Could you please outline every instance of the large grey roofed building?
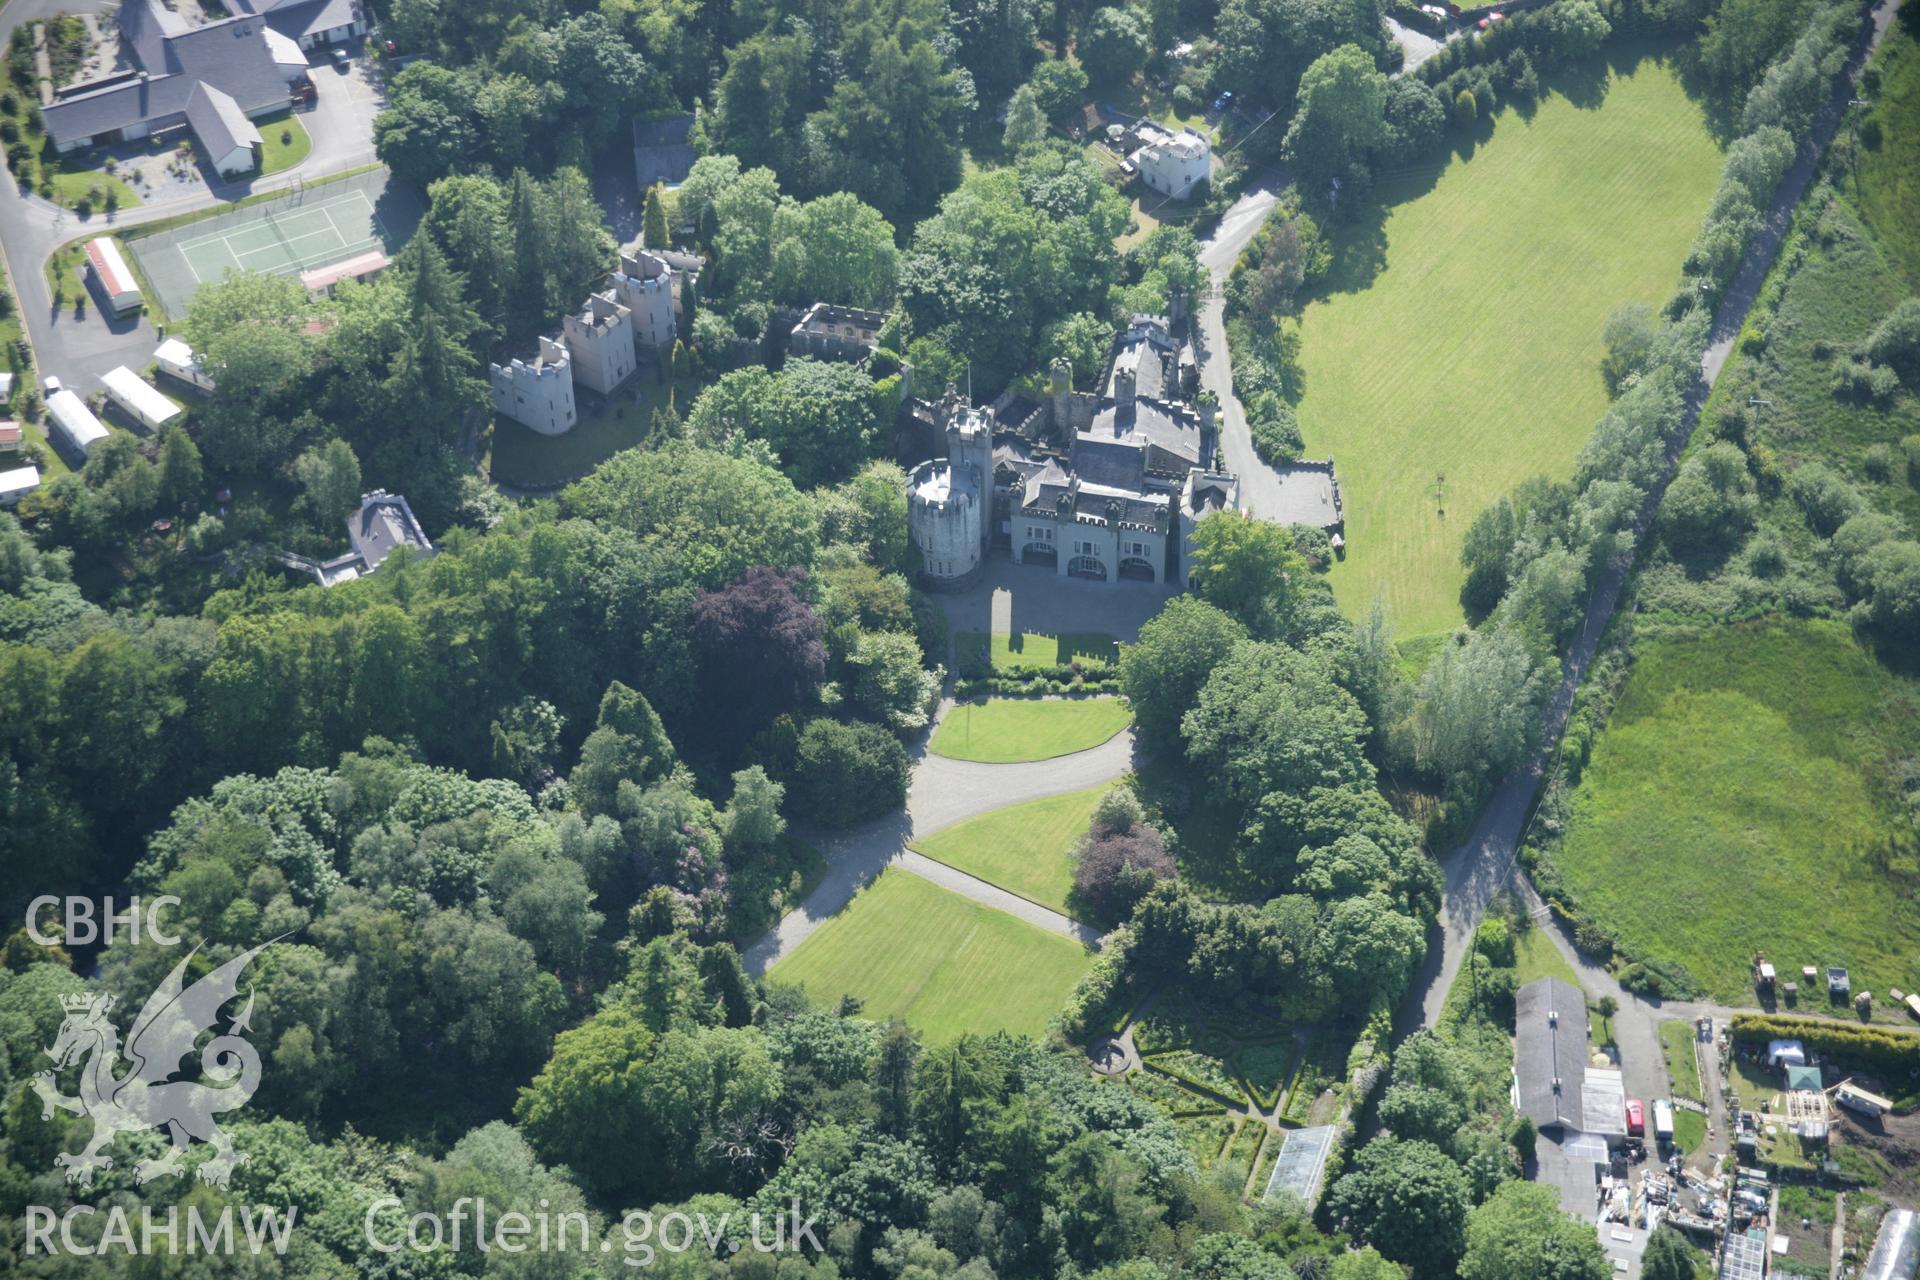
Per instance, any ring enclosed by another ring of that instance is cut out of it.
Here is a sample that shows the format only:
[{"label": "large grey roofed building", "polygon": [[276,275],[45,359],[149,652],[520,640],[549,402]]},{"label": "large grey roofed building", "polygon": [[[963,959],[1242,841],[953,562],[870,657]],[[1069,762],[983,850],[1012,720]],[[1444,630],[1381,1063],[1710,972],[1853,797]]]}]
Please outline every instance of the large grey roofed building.
[{"label": "large grey roofed building", "polygon": [[238,8],[263,18],[273,30],[295,41],[304,49],[348,39],[365,31],[365,21],[356,0],[236,0]]},{"label": "large grey roofed building", "polygon": [[1529,983],[1516,993],[1515,1063],[1520,1109],[1540,1129],[1582,1130],[1582,1099],[1587,1056],[1587,1019],[1584,995],[1578,987],[1551,976]]},{"label": "large grey roofed building", "polygon": [[[310,0],[303,4],[269,6],[266,0],[251,0],[266,12],[245,12],[194,27],[157,0],[124,0],[118,18],[124,49],[135,65],[104,78],[69,88],[41,111],[48,133],[61,151],[137,138],[191,122],[198,134],[201,120],[190,120],[189,108],[196,88],[203,84],[232,100],[238,112],[250,120],[289,106],[289,76],[305,70],[291,65],[280,48],[291,35],[277,41],[269,38],[281,22],[299,27],[298,15],[328,10],[337,0]],[[359,18],[349,14],[348,30],[364,26]],[[201,140],[213,151],[215,144],[203,135]]]},{"label": "large grey roofed building", "polygon": [[935,428],[945,433],[949,468],[972,471],[981,490],[979,504],[921,503],[910,507],[909,524],[922,555],[922,582],[954,588],[971,582],[981,557],[955,555],[950,549],[970,540],[1004,548],[1016,563],[1049,565],[1061,576],[1113,582],[1127,578],[1162,586],[1185,579],[1191,557],[1190,536],[1197,521],[1212,512],[1238,508],[1238,482],[1206,467],[1214,452],[1214,401],[1195,395],[1198,374],[1189,345],[1175,337],[1169,318],[1140,315],[1116,335],[1097,393],[1074,392],[1068,363],[1055,361],[1045,402],[1024,405],[1005,395],[995,411],[967,405],[951,385],[941,402],[921,406]]}]

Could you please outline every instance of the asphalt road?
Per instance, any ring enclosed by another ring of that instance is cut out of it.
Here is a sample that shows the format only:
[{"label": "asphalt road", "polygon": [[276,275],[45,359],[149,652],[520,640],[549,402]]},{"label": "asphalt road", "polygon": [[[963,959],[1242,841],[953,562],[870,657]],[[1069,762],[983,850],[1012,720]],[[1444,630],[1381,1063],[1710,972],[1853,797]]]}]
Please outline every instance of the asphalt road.
[{"label": "asphalt road", "polygon": [[[372,162],[376,158],[371,135],[372,120],[385,103],[383,93],[365,58],[358,57],[345,72],[327,63],[313,67],[312,76],[318,90],[317,102],[298,116],[314,142],[309,156],[297,166],[263,179],[208,183],[157,193],[153,201],[110,217],[102,214],[85,221],[35,195],[22,193],[17,183],[0,180],[0,246],[40,376],[58,375],[85,395],[95,389],[97,376],[122,363],[138,369],[148,362],[160,335],[147,318],[111,319],[90,292],[84,313],[76,316],[71,295],[66,306],[56,312],[43,266],[59,246],[90,233],[101,234],[286,187]],[[0,42],[10,37],[12,29],[62,13],[96,13],[110,7],[108,0],[11,0],[0,12]]]}]

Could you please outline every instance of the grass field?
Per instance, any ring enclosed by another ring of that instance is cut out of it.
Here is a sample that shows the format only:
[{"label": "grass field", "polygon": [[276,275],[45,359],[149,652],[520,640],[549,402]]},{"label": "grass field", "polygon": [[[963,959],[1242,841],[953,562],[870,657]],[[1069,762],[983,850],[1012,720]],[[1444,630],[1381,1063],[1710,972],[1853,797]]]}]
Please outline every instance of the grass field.
[{"label": "grass field", "polygon": [[[1353,614],[1383,592],[1398,634],[1415,638],[1459,624],[1460,546],[1474,516],[1519,481],[1538,475],[1565,476],[1607,402],[1597,367],[1604,320],[1622,302],[1661,302],[1670,291],[1718,176],[1720,157],[1698,109],[1667,65],[1647,58],[1627,73],[1611,72],[1597,106],[1592,77],[1569,96],[1549,94],[1530,118],[1506,111],[1469,158],[1381,183],[1380,193],[1391,205],[1377,231],[1366,225],[1343,239],[1332,296],[1307,306],[1301,325],[1304,397],[1298,408],[1308,456],[1335,456],[1345,505],[1348,552],[1330,573],[1339,600]],[[1444,515],[1436,502],[1436,477],[1444,472]]]},{"label": "grass field", "polygon": [[968,1032],[1040,1034],[1088,966],[1088,956],[1079,944],[967,900],[900,869],[888,869],[770,973],[778,981],[802,984],[815,1002],[828,1007],[849,993],[862,999],[864,1016],[877,1019],[899,1016],[937,1042]]},{"label": "grass field", "polygon": [[1674,1095],[1700,1101],[1704,1101],[1696,1051],[1696,1033],[1691,1023],[1678,1019],[1667,1019],[1659,1023],[1659,1033]]},{"label": "grass field", "polygon": [[1005,763],[1043,760],[1096,747],[1124,729],[1132,717],[1126,703],[1111,696],[1062,699],[990,699],[980,703],[959,703],[945,716],[931,741],[930,751],[949,758],[986,763]]},{"label": "grass field", "polygon": [[1706,1138],[1707,1118],[1704,1114],[1677,1107],[1674,1111],[1674,1143],[1684,1152],[1691,1153],[1704,1144]]},{"label": "grass field", "polygon": [[311,138],[301,122],[291,111],[256,122],[262,138],[262,163],[259,171],[261,176],[278,173],[303,161],[311,151]]},{"label": "grass field", "polygon": [[1552,857],[1574,899],[1633,953],[1680,963],[1714,998],[1750,1002],[1749,958],[1760,948],[1782,966],[1847,964],[1859,989],[1911,988],[1920,972],[1920,912],[1913,911],[1913,851],[1889,849],[1889,834],[1906,822],[1891,811],[1889,766],[1920,753],[1920,701],[1911,682],[1885,672],[1837,622],[1774,621],[1716,629],[1699,638],[1646,642],[1580,783],[1565,837]]},{"label": "grass field", "polygon": [[1102,786],[1005,807],[912,840],[911,848],[1028,899],[1065,913],[1072,880],[1071,848],[1087,828],[1098,799],[1110,787]]},{"label": "grass field", "polygon": [[1874,61],[1881,85],[1860,126],[1866,139],[1878,133],[1877,144],[1867,148],[1860,161],[1858,177],[1861,203],[1868,221],[1898,259],[1909,282],[1920,284],[1920,237],[1914,230],[1920,223],[1920,39],[1920,11],[1903,9],[1895,29],[1889,33]]},{"label": "grass field", "polygon": [[1582,985],[1577,973],[1557,948],[1543,926],[1537,926],[1519,933],[1514,937],[1516,980],[1518,985],[1523,986],[1542,977],[1555,977],[1577,987]]},{"label": "grass field", "polygon": [[956,637],[957,651],[963,661],[989,661],[994,671],[1014,671],[1024,668],[1054,666],[1082,659],[1092,659],[1110,663],[1117,660],[1117,647],[1114,637],[1103,633],[1067,633],[1052,635],[1028,632],[1014,634],[967,632]]},{"label": "grass field", "polygon": [[[53,173],[49,175],[56,202],[68,208],[77,208],[84,202],[89,204],[93,214],[105,215],[104,195],[109,192],[115,195],[117,209],[127,209],[139,206],[143,202],[138,194],[121,179],[107,174],[101,168],[81,171]],[[100,192],[101,200],[89,200],[90,194]]]}]

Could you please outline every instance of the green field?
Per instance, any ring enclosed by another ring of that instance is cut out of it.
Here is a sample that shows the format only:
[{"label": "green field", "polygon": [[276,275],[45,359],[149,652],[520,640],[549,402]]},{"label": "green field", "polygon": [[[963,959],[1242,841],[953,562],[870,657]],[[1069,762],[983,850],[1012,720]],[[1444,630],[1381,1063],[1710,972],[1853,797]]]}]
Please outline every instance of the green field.
[{"label": "green field", "polygon": [[956,649],[962,661],[989,662],[994,671],[1015,671],[1024,668],[1055,666],[1084,658],[1112,663],[1118,659],[1115,638],[1103,633],[1066,633],[1055,635],[1027,632],[1013,634],[968,632],[956,636]]},{"label": "green field", "polygon": [[1523,986],[1542,977],[1555,977],[1577,987],[1582,986],[1578,974],[1558,949],[1547,931],[1549,926],[1536,925],[1514,935],[1516,983]]},{"label": "green field", "polygon": [[[1343,239],[1332,296],[1307,306],[1301,325],[1304,397],[1298,408],[1308,457],[1335,457],[1345,506],[1347,551],[1330,573],[1339,600],[1355,615],[1383,592],[1396,630],[1406,638],[1449,629],[1461,622],[1459,550],[1473,517],[1513,485],[1534,475],[1566,476],[1607,401],[1598,369],[1603,322],[1614,307],[1632,301],[1659,303],[1669,294],[1718,176],[1720,158],[1701,115],[1668,65],[1648,58],[1627,74],[1609,72],[1603,102],[1548,95],[1531,118],[1507,110],[1471,157],[1381,183],[1380,195],[1392,204],[1377,232],[1368,224]],[[1443,474],[1444,514],[1436,502],[1436,477]],[[1379,273],[1353,292],[1376,261]]]},{"label": "green field", "polygon": [[[77,208],[83,203],[90,203],[92,213],[104,215],[106,211],[104,196],[110,192],[115,195],[118,210],[138,207],[142,202],[138,194],[124,181],[99,169],[81,171],[53,173],[49,175],[56,201],[67,208]],[[96,191],[103,198],[89,202],[89,196]]]},{"label": "green field", "polygon": [[1659,1023],[1659,1033],[1674,1095],[1705,1102],[1698,1066],[1695,1029],[1689,1021],[1678,1019],[1667,1019]]},{"label": "green field", "polygon": [[1914,854],[1889,847],[1891,833],[1908,825],[1892,808],[1889,767],[1920,752],[1920,702],[1912,682],[1886,673],[1838,622],[1773,621],[1716,629],[1699,638],[1646,641],[1575,793],[1567,833],[1552,858],[1573,898],[1632,954],[1680,963],[1714,997],[1733,1004],[1751,1002],[1750,958],[1760,948],[1780,966],[1847,964],[1857,989],[1912,988],[1920,977],[1920,912],[1913,911]]},{"label": "green field", "polygon": [[864,1016],[877,1019],[899,1016],[938,1042],[969,1032],[1040,1035],[1088,966],[1088,956],[1079,944],[968,900],[899,869],[888,869],[794,952],[771,969],[771,978],[804,985],[814,1002],[828,1007],[849,993],[861,998]]},{"label": "green field", "polygon": [[986,763],[1006,763],[1044,760],[1096,747],[1124,729],[1132,717],[1124,700],[1108,697],[1057,699],[990,699],[981,703],[959,703],[942,720],[930,743],[930,751],[949,758]]},{"label": "green field", "polygon": [[1920,223],[1920,127],[1920,42],[1914,37],[1920,26],[1914,11],[1904,9],[1894,30],[1890,32],[1874,62],[1880,77],[1880,92],[1872,96],[1860,124],[1865,151],[1857,175],[1859,197],[1868,222],[1900,261],[1908,280],[1920,283],[1920,237],[1914,230]]},{"label": "green field", "polygon": [[262,138],[262,161],[259,172],[263,176],[283,171],[305,160],[311,150],[311,138],[301,121],[291,111],[256,122]]},{"label": "green field", "polygon": [[1071,848],[1087,828],[1098,800],[1109,789],[1108,785],[1005,807],[912,840],[911,848],[1030,900],[1066,913],[1072,878]]},{"label": "green field", "polygon": [[1691,1153],[1705,1144],[1707,1120],[1705,1115],[1685,1108],[1674,1108],[1674,1143],[1682,1152]]}]

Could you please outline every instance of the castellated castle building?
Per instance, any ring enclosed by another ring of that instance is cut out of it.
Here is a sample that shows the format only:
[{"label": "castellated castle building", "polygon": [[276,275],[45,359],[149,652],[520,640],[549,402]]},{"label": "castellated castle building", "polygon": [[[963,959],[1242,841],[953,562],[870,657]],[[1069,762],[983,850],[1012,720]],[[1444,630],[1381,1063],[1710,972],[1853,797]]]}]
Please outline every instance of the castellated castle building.
[{"label": "castellated castle building", "polygon": [[515,358],[505,364],[488,365],[494,411],[545,435],[559,435],[577,423],[574,382],[602,396],[611,395],[647,358],[657,363],[667,360],[682,316],[696,303],[697,278],[703,261],[694,255],[631,248],[620,253],[619,268],[608,277],[605,290],[588,295],[578,310],[563,316],[559,335],[540,338],[531,359]]},{"label": "castellated castle building", "polygon": [[631,311],[617,300],[612,291],[601,294],[590,294],[579,311],[563,317],[563,338],[571,356],[575,381],[603,395],[610,393],[638,367]]},{"label": "castellated castle building", "polygon": [[1239,510],[1238,479],[1211,466],[1217,447],[1213,400],[1194,396],[1198,377],[1190,352],[1174,339],[1164,318],[1137,315],[1116,337],[1099,393],[1073,392],[1072,371],[1063,359],[1051,366],[1049,394],[1040,406],[1010,403],[997,412],[964,404],[953,388],[930,411],[944,438],[948,456],[921,463],[908,480],[910,534],[921,555],[920,578],[929,587],[957,589],[973,584],[992,550],[1004,550],[1016,563],[1051,566],[1059,575],[1109,582],[1186,583],[1190,538],[1197,521],[1217,510]]},{"label": "castellated castle building", "polygon": [[536,357],[530,361],[514,358],[506,365],[490,364],[489,372],[494,410],[544,435],[559,435],[571,429],[577,419],[570,352],[566,346],[552,338],[540,337]]}]

